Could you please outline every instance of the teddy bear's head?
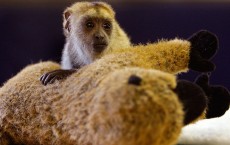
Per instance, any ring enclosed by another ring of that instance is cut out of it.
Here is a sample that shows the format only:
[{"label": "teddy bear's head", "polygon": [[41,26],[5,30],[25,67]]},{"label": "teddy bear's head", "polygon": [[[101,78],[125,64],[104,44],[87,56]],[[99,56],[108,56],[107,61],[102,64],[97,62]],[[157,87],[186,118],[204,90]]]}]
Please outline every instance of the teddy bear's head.
[{"label": "teddy bear's head", "polygon": [[101,84],[96,88],[96,92],[92,102],[93,105],[90,112],[92,112],[89,118],[89,127],[92,132],[94,138],[99,144],[120,145],[127,145],[127,140],[130,140],[129,145],[137,144],[150,144],[154,143],[162,145],[172,143],[178,135],[183,124],[184,115],[182,105],[179,100],[177,95],[174,91],[176,84],[176,80],[175,76],[167,73],[163,73],[156,70],[149,70],[137,68],[131,68],[129,69],[119,70],[112,73],[102,80]]}]

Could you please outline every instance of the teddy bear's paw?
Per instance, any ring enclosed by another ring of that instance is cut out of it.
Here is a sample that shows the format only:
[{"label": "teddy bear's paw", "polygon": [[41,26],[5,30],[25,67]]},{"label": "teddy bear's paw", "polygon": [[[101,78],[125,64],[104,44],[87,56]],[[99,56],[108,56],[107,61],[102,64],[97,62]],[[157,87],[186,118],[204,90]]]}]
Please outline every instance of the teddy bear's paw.
[{"label": "teddy bear's paw", "polygon": [[219,85],[219,86],[210,85],[209,82],[209,78],[208,74],[203,74],[199,76],[198,76],[195,82],[198,85],[203,89],[208,98],[208,108],[206,114],[206,118],[210,118],[219,117],[223,115],[229,109],[230,101],[230,94],[227,88],[224,87]]},{"label": "teddy bear's paw", "polygon": [[192,35],[192,36],[187,40],[191,42],[192,47],[193,47],[199,51],[202,58],[207,59],[208,59],[212,58],[215,54],[218,48],[218,39],[216,35],[206,30],[202,30],[198,32]]},{"label": "teddy bear's paw", "polygon": [[184,123],[185,125],[190,123],[200,117],[204,112],[207,106],[207,99],[205,93],[199,86],[194,83],[189,82],[184,80],[178,80],[177,85],[177,86],[174,91],[178,96],[183,105],[183,109],[185,113]]},{"label": "teddy bear's paw", "polygon": [[192,35],[192,36],[187,40],[191,42],[191,48],[190,57],[189,68],[190,68],[196,71],[203,72],[209,72],[214,70],[215,69],[215,65],[211,62],[208,60],[210,59],[215,55],[218,49],[218,40],[216,36],[212,33],[208,31],[204,30],[202,30],[198,32]]}]

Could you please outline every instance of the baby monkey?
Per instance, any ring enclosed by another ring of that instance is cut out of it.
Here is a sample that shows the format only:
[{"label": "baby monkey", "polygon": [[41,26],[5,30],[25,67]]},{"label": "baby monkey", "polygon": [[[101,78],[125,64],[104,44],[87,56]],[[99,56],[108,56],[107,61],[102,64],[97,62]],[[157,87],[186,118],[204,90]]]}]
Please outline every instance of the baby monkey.
[{"label": "baby monkey", "polygon": [[44,74],[41,76],[40,80],[42,84],[46,85],[53,82],[58,79],[63,79],[75,72],[78,69],[86,65],[91,63],[102,56],[105,52],[116,48],[123,47],[130,47],[130,40],[126,34],[119,25],[115,18],[115,13],[110,5],[103,2],[78,2],[69,7],[65,10],[63,14],[63,26],[64,34],[66,37],[66,43],[63,50],[61,65],[61,69],[52,71]]}]

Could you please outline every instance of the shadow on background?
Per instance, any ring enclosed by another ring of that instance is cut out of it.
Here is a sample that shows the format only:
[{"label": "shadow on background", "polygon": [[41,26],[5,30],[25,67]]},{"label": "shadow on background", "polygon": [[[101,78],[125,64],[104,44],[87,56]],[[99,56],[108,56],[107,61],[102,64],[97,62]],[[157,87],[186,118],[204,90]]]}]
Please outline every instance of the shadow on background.
[{"label": "shadow on background", "polygon": [[[222,84],[229,88],[230,88],[230,83],[228,74],[230,74],[230,67],[228,67],[230,62],[230,18],[230,3],[211,3],[207,2],[199,3],[186,3],[180,2],[174,3],[160,2],[147,2],[137,3],[127,2],[123,3],[119,1],[119,3],[111,2],[117,14],[117,19],[121,25],[129,35],[133,43],[140,43],[153,42],[163,38],[169,39],[177,37],[186,39],[193,33],[201,29],[206,29],[211,31],[219,36],[220,46],[220,50],[214,58],[213,60],[217,66],[216,70],[212,73],[211,80],[212,84]],[[0,5],[0,85],[13,76],[28,64],[35,63],[42,61],[51,60],[59,62],[65,40],[62,31],[62,13],[65,8],[70,5],[71,1],[67,1],[66,3],[60,3],[57,5],[50,4],[46,6],[39,4],[32,4],[26,3],[25,6],[13,4],[13,2]],[[191,71],[178,77],[190,80],[194,80],[198,73]]]}]

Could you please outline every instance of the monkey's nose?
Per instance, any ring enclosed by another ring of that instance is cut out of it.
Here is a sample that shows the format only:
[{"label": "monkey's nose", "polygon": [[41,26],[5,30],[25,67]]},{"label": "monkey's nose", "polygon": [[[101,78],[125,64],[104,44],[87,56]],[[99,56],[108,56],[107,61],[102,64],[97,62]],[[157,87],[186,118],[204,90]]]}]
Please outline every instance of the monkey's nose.
[{"label": "monkey's nose", "polygon": [[100,34],[95,34],[95,38],[98,40],[103,40],[104,38],[104,36]]}]

